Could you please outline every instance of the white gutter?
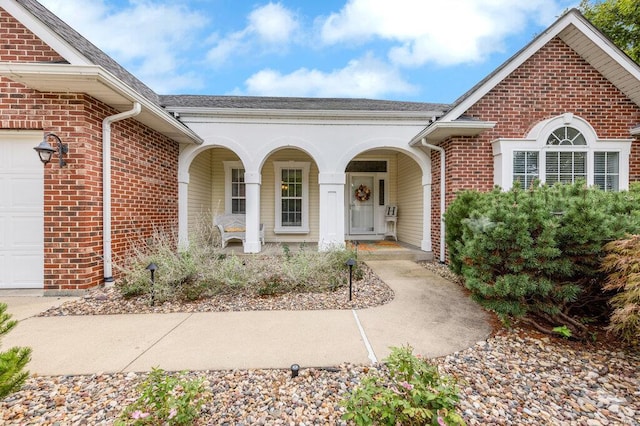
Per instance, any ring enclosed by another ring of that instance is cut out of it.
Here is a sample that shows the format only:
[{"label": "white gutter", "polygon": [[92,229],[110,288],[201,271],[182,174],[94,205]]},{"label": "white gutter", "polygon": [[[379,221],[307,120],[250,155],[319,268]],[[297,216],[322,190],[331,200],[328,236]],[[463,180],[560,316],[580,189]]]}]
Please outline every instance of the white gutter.
[{"label": "white gutter", "polygon": [[440,262],[445,264],[445,228],[444,223],[445,201],[445,150],[441,147],[427,143],[426,138],[422,138],[421,141],[422,145],[432,150],[440,151],[440,214],[441,218],[440,225]]},{"label": "white gutter", "polygon": [[140,102],[134,102],[132,109],[121,113],[106,117],[103,121],[102,129],[103,133],[103,231],[103,246],[104,268],[104,279],[105,283],[110,283],[114,281],[112,271],[112,246],[111,223],[111,124],[140,114],[142,108]]}]

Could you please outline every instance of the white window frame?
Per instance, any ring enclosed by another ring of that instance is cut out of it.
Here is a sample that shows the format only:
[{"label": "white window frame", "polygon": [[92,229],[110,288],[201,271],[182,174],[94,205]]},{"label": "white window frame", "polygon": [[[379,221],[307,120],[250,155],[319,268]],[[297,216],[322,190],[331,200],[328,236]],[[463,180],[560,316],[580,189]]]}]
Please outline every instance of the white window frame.
[{"label": "white window frame", "polygon": [[[274,170],[275,178],[274,182],[275,202],[275,216],[274,233],[279,234],[304,234],[309,233],[309,180],[310,162],[281,161],[274,162]],[[282,199],[281,182],[283,169],[302,169],[302,222],[301,226],[282,226]]]},{"label": "white window frame", "polygon": [[[233,169],[241,169],[246,171],[242,162],[240,161],[223,161],[223,163],[225,174],[225,214],[232,214],[232,173]],[[246,208],[246,181],[245,183],[245,210]]]},{"label": "white window frame", "polygon": [[[511,139],[501,138],[492,142],[494,159],[494,183],[504,190],[510,190],[514,184],[513,177],[513,168],[514,152],[521,151],[538,151],[538,167],[539,179],[544,183],[546,176],[546,152],[557,152],[568,151],[572,152],[583,151],[587,152],[587,186],[594,186],[594,152],[618,152],[619,164],[619,190],[629,190],[629,160],[633,139],[600,139],[591,125],[586,121],[570,113],[565,114],[542,121],[532,128],[526,138],[520,139]],[[558,128],[564,126],[574,127],[582,133],[588,145],[547,145],[548,136]]]}]

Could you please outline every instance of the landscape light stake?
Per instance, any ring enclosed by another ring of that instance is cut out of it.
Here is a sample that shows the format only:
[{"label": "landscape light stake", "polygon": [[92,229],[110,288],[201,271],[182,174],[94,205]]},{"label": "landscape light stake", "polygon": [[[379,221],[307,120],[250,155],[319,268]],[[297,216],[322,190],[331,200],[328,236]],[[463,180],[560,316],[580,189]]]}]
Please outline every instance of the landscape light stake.
[{"label": "landscape light stake", "polygon": [[299,372],[300,366],[297,364],[292,364],[290,368],[291,372],[291,377],[293,378],[297,377]]},{"label": "landscape light stake", "polygon": [[156,264],[152,262],[145,268],[150,271],[151,277],[151,306],[154,306],[155,302],[155,272],[158,268]]},{"label": "landscape light stake", "polygon": [[349,268],[349,301],[352,301],[352,278],[353,266],[355,265],[356,261],[352,258],[350,258],[346,263],[346,264]]}]

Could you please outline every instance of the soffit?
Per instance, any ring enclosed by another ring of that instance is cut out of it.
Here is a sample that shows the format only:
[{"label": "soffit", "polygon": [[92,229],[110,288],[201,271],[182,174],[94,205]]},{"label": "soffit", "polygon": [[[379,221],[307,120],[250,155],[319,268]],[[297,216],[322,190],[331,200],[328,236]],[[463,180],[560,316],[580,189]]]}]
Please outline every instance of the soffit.
[{"label": "soffit", "polygon": [[138,93],[100,67],[94,66],[78,66],[63,64],[40,64],[0,63],[0,75],[23,84],[28,87],[41,92],[66,93],[84,93],[112,107],[120,112],[130,110],[133,102],[139,102],[143,106],[141,113],[134,119],[168,137],[181,143],[202,143],[201,138],[162,108]]}]

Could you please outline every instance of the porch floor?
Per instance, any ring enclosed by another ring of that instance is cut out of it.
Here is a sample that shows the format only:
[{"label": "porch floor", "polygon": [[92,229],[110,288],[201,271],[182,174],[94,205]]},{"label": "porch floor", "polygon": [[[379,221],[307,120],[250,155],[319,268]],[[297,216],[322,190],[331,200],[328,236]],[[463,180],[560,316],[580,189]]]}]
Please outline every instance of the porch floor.
[{"label": "porch floor", "polygon": [[[376,241],[347,241],[347,247],[354,249],[359,260],[400,260],[423,261],[430,261],[434,259],[433,252],[426,252],[415,246],[402,242],[383,240]],[[285,246],[289,248],[293,252],[306,249],[310,250],[317,251],[317,243],[271,243],[267,242],[263,247],[260,255],[275,255],[282,254]],[[223,252],[227,254],[234,254],[240,256],[251,256],[253,255],[244,253],[242,243],[233,241],[229,243]]]}]

